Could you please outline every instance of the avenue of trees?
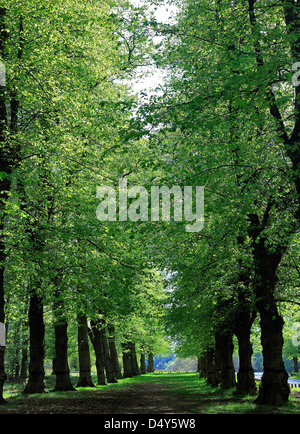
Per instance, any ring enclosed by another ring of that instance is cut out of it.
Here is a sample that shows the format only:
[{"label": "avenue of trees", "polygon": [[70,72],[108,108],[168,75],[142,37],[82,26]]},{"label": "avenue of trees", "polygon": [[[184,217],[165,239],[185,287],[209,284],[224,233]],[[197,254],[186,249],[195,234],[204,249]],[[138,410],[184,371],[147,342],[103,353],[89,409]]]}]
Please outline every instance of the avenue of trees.
[{"label": "avenue of trees", "polygon": [[[164,0],[133,2],[112,0],[62,1],[2,0],[0,8],[0,58],[6,73],[5,84],[0,86],[0,323],[6,324],[7,346],[0,346],[0,402],[4,402],[3,391],[7,374],[26,379],[24,393],[39,393],[45,390],[45,357],[52,358],[57,390],[72,390],[70,364],[75,348],[79,365],[78,386],[91,386],[91,349],[96,362],[98,383],[116,382],[120,378],[153,371],[153,357],[174,344],[181,357],[197,357],[199,374],[210,384],[254,395],[256,404],[283,405],[289,400],[288,376],[283,361],[283,352],[294,360],[297,369],[298,346],[294,338],[296,324],[300,319],[299,303],[300,255],[300,105],[297,75],[300,45],[300,5],[294,0]],[[143,186],[149,193],[152,186],[205,186],[205,226],[200,232],[186,232],[186,221],[152,221],[142,218],[142,209],[136,209],[137,221],[99,221],[96,217],[98,185],[118,189],[120,179],[128,181],[128,187]],[[158,67],[165,77],[156,93],[135,95],[134,84],[150,68]],[[253,342],[258,336],[261,344],[264,371],[259,391],[256,387],[252,365]],[[150,11],[168,5],[177,7],[175,20],[163,21]],[[239,369],[236,380],[232,357],[235,344],[238,349]]]}]

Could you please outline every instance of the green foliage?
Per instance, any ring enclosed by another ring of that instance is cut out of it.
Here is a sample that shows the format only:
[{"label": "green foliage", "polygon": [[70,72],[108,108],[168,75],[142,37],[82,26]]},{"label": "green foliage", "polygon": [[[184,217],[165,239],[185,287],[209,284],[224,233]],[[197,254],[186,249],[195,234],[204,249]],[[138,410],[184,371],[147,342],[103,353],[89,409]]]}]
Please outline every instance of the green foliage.
[{"label": "green foliage", "polygon": [[[268,252],[284,251],[277,275],[278,279],[274,296],[285,319],[286,354],[293,358],[298,353],[290,344],[292,324],[298,320],[299,270],[298,198],[291,170],[293,150],[288,148],[281,128],[290,136],[297,117],[294,104],[295,94],[288,65],[293,61],[292,36],[285,24],[285,12],[281,4],[264,0],[256,2],[259,12],[256,22],[249,20],[249,1],[171,1],[178,9],[176,20],[165,24],[157,21],[147,7],[164,3],[160,0],[137,7],[126,1],[56,1],[26,2],[5,0],[7,31],[4,60],[7,72],[5,103],[9,120],[5,138],[16,155],[13,173],[0,172],[1,183],[9,176],[11,186],[3,213],[6,261],[5,266],[6,319],[8,324],[8,357],[12,367],[29,337],[24,322],[28,315],[28,300],[32,290],[40,294],[45,307],[47,359],[54,357],[53,325],[67,319],[70,338],[70,360],[76,365],[74,353],[77,313],[84,313],[89,319],[102,318],[115,327],[117,343],[134,340],[139,352],[170,353],[170,340],[180,357],[198,357],[213,343],[216,329],[230,330],[243,302],[255,311],[253,240],[251,236],[251,216],[257,216],[260,239],[264,239]],[[120,178],[127,178],[129,186],[142,185],[149,191],[152,185],[205,186],[205,227],[200,233],[185,233],[185,222],[99,222],[96,218],[96,188],[101,185],[117,188]],[[153,64],[168,77],[153,95],[134,95],[132,82],[144,76]],[[259,319],[253,325],[252,340],[258,347]]]}]

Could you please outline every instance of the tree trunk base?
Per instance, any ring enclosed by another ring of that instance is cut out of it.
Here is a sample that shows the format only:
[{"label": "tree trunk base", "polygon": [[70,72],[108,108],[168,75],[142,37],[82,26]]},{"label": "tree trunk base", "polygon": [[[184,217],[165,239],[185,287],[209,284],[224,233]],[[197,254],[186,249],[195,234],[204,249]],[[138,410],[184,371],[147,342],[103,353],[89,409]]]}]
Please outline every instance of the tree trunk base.
[{"label": "tree trunk base", "polygon": [[233,367],[224,367],[221,374],[221,381],[220,385],[223,390],[234,388],[236,385],[235,375],[235,371]]},{"label": "tree trunk base", "polygon": [[257,391],[257,389],[255,381],[253,369],[249,370],[240,370],[237,374],[237,382],[235,394],[239,394],[252,395],[250,396],[256,395]]},{"label": "tree trunk base", "polygon": [[76,390],[71,383],[69,376],[69,373],[57,374],[56,372],[56,384],[54,389],[52,390],[55,391],[76,391]]},{"label": "tree trunk base", "polygon": [[100,373],[98,373],[97,376],[97,385],[107,385],[105,374],[102,372]]},{"label": "tree trunk base", "polygon": [[287,380],[288,380],[288,373],[284,370],[279,372],[275,371],[269,371],[265,372],[264,371],[259,390],[259,394],[254,403],[260,405],[267,405],[279,407],[285,405],[288,401],[290,390]]},{"label": "tree trunk base", "polygon": [[30,373],[29,378],[28,383],[27,383],[23,392],[23,394],[31,394],[46,393],[45,390],[44,373],[40,374],[34,374]]},{"label": "tree trunk base", "polygon": [[95,387],[95,386],[91,380],[85,379],[80,379],[77,384],[76,387]]},{"label": "tree trunk base", "polygon": [[113,379],[107,380],[107,383],[118,383],[118,380],[115,378],[111,378]]}]

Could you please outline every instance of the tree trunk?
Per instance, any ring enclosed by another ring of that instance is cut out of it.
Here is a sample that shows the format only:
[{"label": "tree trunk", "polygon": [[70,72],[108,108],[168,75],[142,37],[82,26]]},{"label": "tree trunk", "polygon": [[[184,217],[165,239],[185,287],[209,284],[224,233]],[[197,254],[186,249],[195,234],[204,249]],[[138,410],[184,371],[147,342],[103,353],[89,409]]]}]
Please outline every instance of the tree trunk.
[{"label": "tree trunk", "polygon": [[142,349],[142,351],[140,357],[140,370],[141,374],[146,374],[146,359],[145,354]]},{"label": "tree trunk", "polygon": [[123,361],[123,378],[128,378],[132,377],[131,369],[130,356],[130,352],[127,341],[126,343],[122,343]]},{"label": "tree trunk", "polygon": [[[261,338],[264,371],[260,385],[259,394],[254,403],[262,405],[267,405],[280,406],[287,403],[290,392],[288,381],[288,375],[285,369],[282,357],[283,341],[283,334],[282,334],[284,322],[278,311],[274,295],[277,277],[276,273],[283,254],[286,249],[288,244],[284,245],[277,245],[271,252],[267,246],[268,241],[262,234],[262,230],[264,229],[257,215],[250,215],[249,217],[251,224],[248,229],[252,242],[255,270],[255,277],[253,284],[256,306],[260,316]],[[267,222],[272,204],[268,202],[262,221]]]},{"label": "tree trunk", "polygon": [[87,322],[87,318],[83,315],[78,316],[78,345],[79,367],[79,377],[77,387],[94,387],[91,376],[91,367],[89,346],[88,339]]},{"label": "tree trunk", "polygon": [[206,352],[200,356],[200,360],[199,364],[201,367],[199,371],[199,378],[206,378],[207,368]]},{"label": "tree trunk", "polygon": [[153,354],[150,350],[150,352],[148,352],[148,360],[147,369],[147,373],[153,373],[155,371],[154,364]]},{"label": "tree trunk", "polygon": [[293,371],[298,373],[299,372],[298,363],[298,359],[297,357],[293,357],[293,367],[294,365]]},{"label": "tree trunk", "polygon": [[63,296],[63,292],[61,288],[61,282],[59,277],[62,273],[62,269],[58,269],[57,274],[54,278],[53,281],[56,287],[54,294],[53,308],[55,320],[54,333],[55,331],[55,357],[53,363],[53,372],[56,376],[56,381],[55,390],[67,391],[68,390],[74,391],[76,390],[72,385],[70,378],[70,372],[68,360],[68,337],[67,330],[68,326],[65,313]]},{"label": "tree trunk", "polygon": [[[6,401],[3,396],[3,389],[5,381],[7,377],[7,375],[5,371],[4,357],[5,355],[5,346],[0,346],[0,404],[6,403]],[[0,322],[2,322],[4,325],[4,314],[2,314],[2,316],[0,312]],[[0,293],[0,297],[1,299],[1,295]],[[1,301],[0,299],[0,303],[1,305]],[[3,305],[4,307],[4,303],[3,301]],[[1,288],[0,291],[1,293]],[[1,307],[0,310],[1,312]]]},{"label": "tree trunk", "polygon": [[25,394],[45,393],[45,378],[44,363],[45,351],[44,340],[45,330],[43,318],[43,306],[41,298],[34,290],[30,295],[29,317],[30,345],[29,379],[24,391]]},{"label": "tree trunk", "polygon": [[264,371],[260,385],[259,395],[255,402],[258,404],[262,404],[278,406],[284,405],[288,400],[290,389],[288,385],[288,375],[285,369],[282,357],[283,341],[283,328],[284,322],[278,311],[274,298],[274,294],[276,281],[276,271],[282,254],[268,254],[264,250],[264,255],[257,258],[256,277],[254,284],[257,308],[260,315],[261,339]]},{"label": "tree trunk", "polygon": [[96,362],[97,378],[98,385],[107,385],[105,374],[104,352],[102,334],[99,329],[99,322],[98,325],[95,321],[91,321],[91,330],[89,330],[89,336],[91,340],[94,350],[96,358]]},{"label": "tree trunk", "polygon": [[232,340],[232,332],[224,332],[222,333],[216,333],[215,337],[216,345],[215,357],[216,363],[217,376],[217,380],[220,385],[222,389],[227,389],[235,387],[236,382],[235,379],[235,371],[233,363],[233,352],[234,348]]},{"label": "tree trunk", "polygon": [[132,376],[136,376],[140,375],[140,370],[138,365],[136,352],[135,345],[133,342],[129,342],[130,356],[130,360],[131,372]]},{"label": "tree trunk", "polygon": [[121,371],[119,363],[117,351],[115,341],[115,330],[113,325],[109,325],[108,328],[108,339],[110,355],[111,357],[112,367],[114,371],[116,380],[117,379],[121,379],[122,377]]},{"label": "tree trunk", "polygon": [[20,375],[21,379],[26,379],[27,375],[27,365],[28,355],[27,342],[26,340],[22,349],[21,367],[21,371]]},{"label": "tree trunk", "polygon": [[68,343],[67,328],[67,324],[68,323],[65,322],[55,325],[55,367],[54,372],[56,376],[56,380],[55,391],[65,391],[69,390],[74,391],[75,389],[72,385],[70,378],[70,373],[68,361]]},{"label": "tree trunk", "polygon": [[107,382],[110,383],[116,383],[119,381],[116,379],[115,372],[110,355],[106,332],[105,321],[101,320],[102,327],[100,331],[102,338],[104,354],[104,361],[106,374]]},{"label": "tree trunk", "polygon": [[239,348],[239,370],[237,374],[237,379],[236,392],[239,394],[255,395],[257,391],[254,374],[254,371],[252,367],[251,359],[253,351],[252,350],[252,345],[250,341],[250,335],[245,335],[242,333],[238,333],[237,336]]},{"label": "tree trunk", "polygon": [[263,363],[264,369],[259,391],[259,395],[255,401],[255,403],[277,406],[282,406],[288,401],[290,390],[288,383],[288,375],[285,369],[283,360],[282,359],[283,337],[282,333],[284,322],[279,314],[275,303],[270,300],[270,304],[258,301],[258,307],[261,319],[260,321],[261,331],[261,340],[263,356]]},{"label": "tree trunk", "polygon": [[215,359],[215,349],[213,348],[208,348],[205,352],[202,363],[203,368],[206,380],[206,384],[216,387],[219,383],[219,381],[216,374]]},{"label": "tree trunk", "polygon": [[246,308],[243,310],[242,305],[235,321],[235,334],[238,340],[239,358],[239,370],[237,374],[237,380],[236,393],[240,394],[255,395],[257,391],[254,374],[254,371],[252,367],[252,356],[253,352],[250,337],[251,339],[251,329],[253,321],[250,310]]},{"label": "tree trunk", "polygon": [[16,352],[15,357],[16,357],[15,362],[15,369],[14,376],[16,380],[18,380],[20,375],[20,365],[19,358],[20,348],[16,348]]}]

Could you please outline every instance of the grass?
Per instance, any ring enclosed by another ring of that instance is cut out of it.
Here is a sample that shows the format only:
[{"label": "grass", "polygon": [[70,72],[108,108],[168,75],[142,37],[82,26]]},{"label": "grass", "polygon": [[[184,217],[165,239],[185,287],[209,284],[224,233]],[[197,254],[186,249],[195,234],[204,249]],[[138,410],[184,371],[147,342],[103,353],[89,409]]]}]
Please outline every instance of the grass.
[{"label": "grass", "polygon": [[[250,413],[273,414],[300,414],[300,390],[297,388],[292,388],[292,394],[287,405],[281,408],[277,408],[265,406],[259,406],[253,403],[255,397],[248,395],[239,395],[235,393],[235,389],[224,390],[220,388],[215,388],[206,384],[204,379],[199,379],[198,374],[180,374],[176,375],[161,375],[159,382],[163,381],[167,384],[171,385],[170,393],[175,394],[185,400],[190,400],[195,404],[196,401],[202,409],[195,413],[206,414],[245,414]],[[156,373],[148,378],[147,381],[155,381]],[[136,380],[139,381],[139,376]],[[191,410],[190,414],[194,413]]]},{"label": "grass", "polygon": [[[54,406],[58,402],[58,398],[63,401],[66,406],[71,405],[75,397],[82,399],[82,405],[85,406],[85,398],[91,400],[95,397],[107,397],[118,400],[119,393],[125,394],[140,387],[148,387],[149,392],[151,389],[151,384],[155,385],[160,384],[161,389],[166,396],[166,401],[168,398],[185,404],[188,409],[188,414],[300,414],[300,389],[293,389],[288,404],[282,408],[278,408],[263,406],[258,406],[253,403],[254,396],[236,395],[234,389],[226,390],[215,388],[205,384],[205,380],[199,378],[197,374],[193,373],[178,374],[174,375],[170,374],[160,374],[154,373],[121,380],[117,383],[110,384],[106,386],[99,386],[88,388],[77,388],[77,392],[55,392],[50,390],[54,387],[54,376],[47,376],[47,393],[25,396],[22,393],[24,386],[23,384],[6,383],[4,397],[9,401],[5,408],[13,413],[21,398],[23,405],[30,407],[31,399],[38,400],[42,403],[46,398],[52,400]],[[78,375],[72,374],[72,383],[76,385]],[[96,377],[93,377],[94,383],[96,385]]]}]

